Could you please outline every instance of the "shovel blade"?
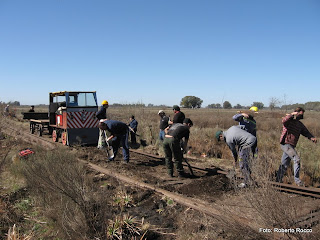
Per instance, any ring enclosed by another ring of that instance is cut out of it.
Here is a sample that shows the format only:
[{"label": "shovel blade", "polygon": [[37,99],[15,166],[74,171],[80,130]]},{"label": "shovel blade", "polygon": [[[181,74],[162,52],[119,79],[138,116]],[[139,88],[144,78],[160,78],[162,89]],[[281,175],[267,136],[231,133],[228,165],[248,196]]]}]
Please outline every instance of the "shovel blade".
[{"label": "shovel blade", "polygon": [[114,158],[114,154],[113,149],[110,145],[106,150],[107,154],[109,159]]}]

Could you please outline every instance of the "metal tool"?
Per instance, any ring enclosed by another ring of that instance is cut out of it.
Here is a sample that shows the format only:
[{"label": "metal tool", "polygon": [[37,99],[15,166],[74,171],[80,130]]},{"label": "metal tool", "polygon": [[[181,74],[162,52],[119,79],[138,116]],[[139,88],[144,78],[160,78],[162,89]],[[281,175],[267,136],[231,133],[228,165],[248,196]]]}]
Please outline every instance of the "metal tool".
[{"label": "metal tool", "polygon": [[104,131],[105,137],[106,147],[107,145],[106,150],[106,152],[108,156],[108,159],[113,159],[114,157],[114,153],[112,145],[111,147],[110,145],[108,141],[107,142],[108,137],[105,130]]},{"label": "metal tool", "polygon": [[128,126],[129,130],[135,134],[137,136],[141,136],[135,132],[130,126]]}]

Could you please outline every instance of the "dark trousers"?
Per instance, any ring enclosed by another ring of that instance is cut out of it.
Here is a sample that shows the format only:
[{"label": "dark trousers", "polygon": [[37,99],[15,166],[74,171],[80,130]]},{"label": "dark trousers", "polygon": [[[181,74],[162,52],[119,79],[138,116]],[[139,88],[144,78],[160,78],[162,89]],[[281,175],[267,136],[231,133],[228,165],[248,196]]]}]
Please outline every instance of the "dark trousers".
[{"label": "dark trousers", "polygon": [[[181,150],[180,141],[173,138],[169,138],[165,137],[163,143],[163,147],[165,155],[165,160],[168,171],[169,176],[173,176],[173,173],[174,169],[173,165],[175,165],[178,173],[180,175],[184,173],[182,162],[183,154]],[[172,160],[173,158],[173,162]]]},{"label": "dark trousers", "polygon": [[130,131],[131,143],[135,144],[136,142],[136,132],[135,134],[136,130],[135,132]]},{"label": "dark trousers", "polygon": [[129,160],[129,153],[128,136],[128,131],[126,134],[120,135],[117,136],[112,139],[112,145],[114,153],[114,158],[116,157],[120,144],[121,143],[123,150],[123,157],[125,162],[128,162]]}]

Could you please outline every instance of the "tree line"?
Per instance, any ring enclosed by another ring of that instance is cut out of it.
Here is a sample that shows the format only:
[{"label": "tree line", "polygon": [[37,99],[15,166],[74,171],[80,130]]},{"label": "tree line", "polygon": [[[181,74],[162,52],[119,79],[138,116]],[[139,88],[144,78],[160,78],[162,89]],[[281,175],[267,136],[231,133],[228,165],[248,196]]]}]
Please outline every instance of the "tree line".
[{"label": "tree line", "polygon": [[[320,101],[308,102],[304,103],[286,104],[280,106],[280,101],[275,97],[270,98],[269,108],[270,110],[279,109],[294,109],[299,106],[304,108],[306,110],[320,111]],[[254,102],[249,106],[244,106],[240,104],[233,105],[228,101],[224,101],[222,104],[216,103],[209,104],[206,108],[217,109],[245,109],[255,105],[259,109],[266,108],[262,102]],[[199,97],[193,96],[184,96],[180,102],[180,106],[186,108],[201,108],[203,101]],[[139,102],[137,103],[129,104],[125,104],[115,103],[110,106],[117,107],[123,107],[127,106],[134,107],[151,107],[166,108],[171,107],[166,105],[156,105],[149,103],[147,106],[143,103]],[[20,101],[14,101],[4,102],[0,101],[0,104],[6,105],[8,104],[12,106],[21,106]],[[46,105],[44,104],[39,104],[39,106]]]}]

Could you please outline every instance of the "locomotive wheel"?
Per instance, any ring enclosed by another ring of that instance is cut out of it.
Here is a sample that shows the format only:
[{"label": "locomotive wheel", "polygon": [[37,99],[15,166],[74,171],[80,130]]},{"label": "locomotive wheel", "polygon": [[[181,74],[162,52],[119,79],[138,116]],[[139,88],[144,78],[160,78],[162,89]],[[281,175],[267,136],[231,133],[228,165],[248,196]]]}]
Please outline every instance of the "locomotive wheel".
[{"label": "locomotive wheel", "polygon": [[54,142],[58,142],[58,135],[57,130],[53,130],[52,134],[52,138]]},{"label": "locomotive wheel", "polygon": [[63,132],[61,137],[62,141],[63,146],[64,145],[67,145],[68,143],[68,133],[67,132]]}]

